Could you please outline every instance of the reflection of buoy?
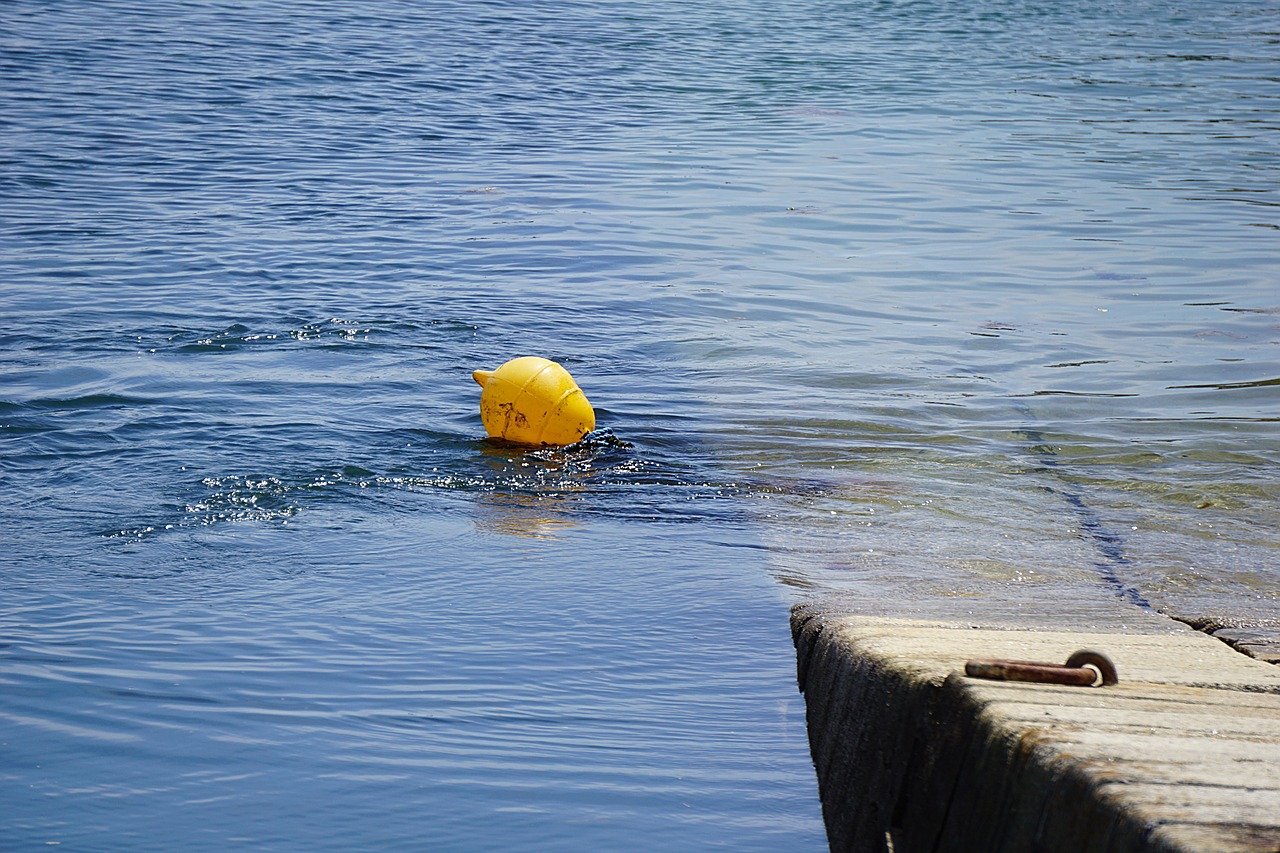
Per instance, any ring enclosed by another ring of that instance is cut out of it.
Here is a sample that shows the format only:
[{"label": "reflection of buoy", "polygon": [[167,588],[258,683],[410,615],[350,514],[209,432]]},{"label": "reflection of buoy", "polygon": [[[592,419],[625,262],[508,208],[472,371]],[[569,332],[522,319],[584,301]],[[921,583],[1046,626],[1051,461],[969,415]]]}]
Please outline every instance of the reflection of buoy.
[{"label": "reflection of buoy", "polygon": [[596,427],[594,412],[584,393],[561,365],[543,358],[530,356],[510,360],[494,371],[475,370],[472,377],[483,388],[480,403],[482,420],[489,436],[528,445],[567,445],[576,442]]}]

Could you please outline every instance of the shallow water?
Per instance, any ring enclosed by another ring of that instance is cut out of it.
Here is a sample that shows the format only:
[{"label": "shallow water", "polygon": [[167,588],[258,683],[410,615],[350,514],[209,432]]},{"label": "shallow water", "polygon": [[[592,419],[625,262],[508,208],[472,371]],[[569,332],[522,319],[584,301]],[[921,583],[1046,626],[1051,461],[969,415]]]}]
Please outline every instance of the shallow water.
[{"label": "shallow water", "polygon": [[[0,838],[18,849],[411,849],[821,849],[824,843],[785,622],[792,595],[839,594],[886,611],[978,614],[1012,606],[1061,614],[1115,600],[1233,624],[1277,621],[1277,500],[1276,77],[1279,35],[1275,4],[779,3],[372,3],[352,11],[306,2],[134,3],[8,3],[0,11],[5,76],[0,429],[6,546],[0,699]],[[484,442],[470,370],[533,352],[565,363],[614,435],[573,450],[525,453]]]}]

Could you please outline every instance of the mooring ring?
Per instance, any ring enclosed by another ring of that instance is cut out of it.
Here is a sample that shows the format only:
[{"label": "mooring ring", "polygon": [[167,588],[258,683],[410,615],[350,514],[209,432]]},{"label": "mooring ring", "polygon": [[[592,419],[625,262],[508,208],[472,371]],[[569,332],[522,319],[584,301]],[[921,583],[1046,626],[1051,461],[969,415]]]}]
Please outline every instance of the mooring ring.
[{"label": "mooring ring", "polygon": [[1085,649],[1073,653],[1064,664],[994,659],[972,659],[966,663],[965,672],[967,676],[992,680],[1015,681],[1056,684],[1074,686],[1110,686],[1118,683],[1116,668],[1107,656],[1099,652]]}]

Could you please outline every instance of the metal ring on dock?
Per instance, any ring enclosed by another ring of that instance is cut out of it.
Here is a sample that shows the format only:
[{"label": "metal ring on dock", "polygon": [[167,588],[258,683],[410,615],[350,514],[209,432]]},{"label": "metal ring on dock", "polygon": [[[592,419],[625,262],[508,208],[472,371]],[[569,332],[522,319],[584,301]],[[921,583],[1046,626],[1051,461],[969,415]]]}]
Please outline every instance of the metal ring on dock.
[{"label": "metal ring on dock", "polygon": [[996,659],[972,659],[966,663],[965,674],[971,677],[993,680],[1030,682],[1078,686],[1107,686],[1117,684],[1118,678],[1115,666],[1107,656],[1097,651],[1084,649],[1073,653],[1064,664]]}]

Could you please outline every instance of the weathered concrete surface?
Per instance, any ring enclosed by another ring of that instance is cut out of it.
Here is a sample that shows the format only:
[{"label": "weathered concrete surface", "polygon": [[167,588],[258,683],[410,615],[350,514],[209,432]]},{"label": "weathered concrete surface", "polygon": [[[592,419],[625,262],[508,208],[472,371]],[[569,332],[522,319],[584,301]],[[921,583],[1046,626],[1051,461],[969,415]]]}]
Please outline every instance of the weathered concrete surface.
[{"label": "weathered concrete surface", "polygon": [[1280,630],[1271,629],[1222,628],[1211,632],[1213,636],[1227,643],[1237,650],[1252,657],[1274,664],[1280,664]]},{"label": "weathered concrete surface", "polygon": [[[815,605],[800,605],[792,612],[801,687],[805,695],[810,736],[832,851],[982,851],[1205,851],[1280,851],[1280,668],[1240,655],[1220,640],[1164,620],[1127,629],[1087,632],[1010,630],[925,621],[832,614]],[[1060,662],[1080,647],[1104,651],[1116,662],[1121,684],[1112,687],[1086,688],[983,681],[963,677],[964,661],[975,656]]]}]

